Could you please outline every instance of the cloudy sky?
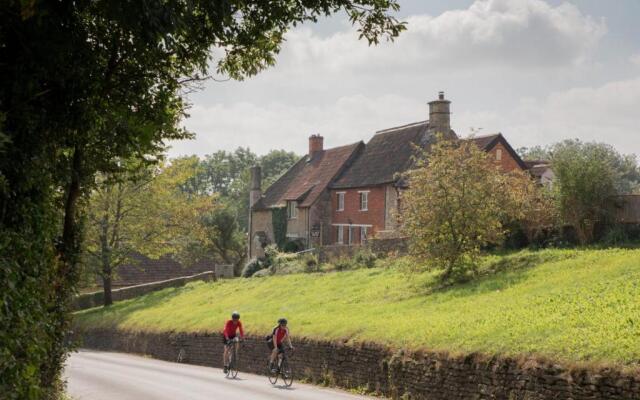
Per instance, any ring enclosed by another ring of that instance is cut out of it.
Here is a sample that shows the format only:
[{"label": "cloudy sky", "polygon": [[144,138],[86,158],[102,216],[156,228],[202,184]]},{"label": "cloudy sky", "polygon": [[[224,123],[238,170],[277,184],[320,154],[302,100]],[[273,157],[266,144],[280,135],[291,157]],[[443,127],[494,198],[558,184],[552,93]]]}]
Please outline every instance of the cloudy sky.
[{"label": "cloudy sky", "polygon": [[640,153],[640,0],[604,0],[399,0],[402,7],[398,17],[408,22],[408,29],[394,42],[372,47],[357,39],[357,34],[342,15],[290,31],[276,66],[244,82],[208,82],[203,90],[190,96],[192,107],[184,125],[198,136],[195,140],[171,143],[170,156],[210,153],[245,146],[260,154],[275,148],[295,151],[301,154],[307,151],[307,137],[317,132],[325,136],[325,148],[369,139],[377,130],[427,119],[427,104],[441,89],[452,102],[452,126],[461,137],[479,129],[480,133],[502,132],[514,147],[548,144],[566,138],[608,142],[624,153]]}]

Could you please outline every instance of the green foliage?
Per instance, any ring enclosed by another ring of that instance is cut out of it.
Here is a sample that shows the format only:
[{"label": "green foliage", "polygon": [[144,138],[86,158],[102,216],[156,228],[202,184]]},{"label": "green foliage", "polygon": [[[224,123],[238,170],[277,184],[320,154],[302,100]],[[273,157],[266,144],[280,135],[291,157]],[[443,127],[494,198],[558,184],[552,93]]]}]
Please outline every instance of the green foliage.
[{"label": "green foliage", "polygon": [[144,160],[163,151],[166,141],[191,137],[179,124],[187,106],[182,96],[195,83],[206,76],[212,48],[219,52],[217,71],[238,79],[252,75],[273,64],[285,34],[292,26],[343,10],[359,28],[360,35],[372,43],[397,36],[405,27],[388,13],[398,8],[397,1],[289,0],[275,2],[215,1],[82,1],[72,2],[8,0],[3,2],[0,17],[0,114],[5,119],[0,136],[4,153],[0,159],[0,240],[3,246],[1,291],[3,298],[0,350],[3,364],[0,370],[0,394],[2,398],[44,398],[46,391],[56,387],[66,351],[63,340],[68,328],[68,303],[77,281],[77,266],[80,254],[82,206],[98,172],[111,173],[121,169],[120,160],[135,158]]},{"label": "green foliage", "polygon": [[80,327],[117,327],[123,330],[202,332],[213,332],[220,329],[229,309],[239,309],[249,334],[262,335],[272,327],[274,318],[286,313],[293,337],[358,341],[373,341],[404,348],[511,355],[534,354],[567,361],[597,361],[636,365],[640,357],[640,348],[637,344],[640,309],[637,283],[640,279],[640,250],[559,250],[525,251],[504,255],[493,255],[481,259],[478,268],[482,278],[466,283],[443,287],[435,272],[412,273],[409,281],[403,268],[415,265],[416,261],[406,258],[385,261],[388,267],[322,274],[304,274],[192,284],[180,289],[171,289],[128,301],[120,302],[108,310],[94,309],[76,314]]},{"label": "green foliage", "polygon": [[354,262],[358,265],[368,268],[372,268],[375,266],[377,258],[376,254],[372,252],[369,248],[360,248],[354,256]]},{"label": "green foliage", "polygon": [[286,234],[287,224],[287,214],[286,207],[280,207],[272,209],[272,225],[273,227],[274,239],[279,248],[283,248],[287,242]]},{"label": "green foliage", "polygon": [[520,157],[524,160],[537,160],[548,161],[550,160],[552,151],[550,147],[537,145],[529,148],[525,147],[518,148],[516,151]]},{"label": "green foliage", "polygon": [[242,271],[241,276],[247,278],[251,277],[252,276],[258,271],[267,268],[268,266],[266,265],[261,261],[256,258],[249,260],[245,265]]},{"label": "green foliage", "polygon": [[121,265],[133,261],[138,253],[153,259],[171,253],[183,261],[195,258],[194,247],[207,248],[207,244],[225,240],[216,231],[207,230],[212,224],[203,224],[212,216],[216,216],[215,198],[204,195],[187,194],[181,189],[193,178],[197,160],[185,158],[176,160],[170,165],[162,165],[158,168],[139,168],[136,162],[127,173],[99,174],[96,179],[97,183],[90,196],[86,210],[87,220],[83,249],[85,267],[92,270],[101,277],[104,285],[105,307],[111,304],[111,283]]},{"label": "green foliage", "polygon": [[424,261],[428,267],[445,271],[441,278],[455,280],[476,269],[481,250],[489,245],[499,244],[503,241],[509,222],[522,221],[533,233],[546,218],[549,208],[544,198],[530,177],[520,173],[505,174],[489,159],[487,154],[470,141],[455,141],[439,138],[429,151],[422,154],[415,169],[409,172],[409,188],[403,195],[403,231],[410,239],[410,250],[413,255]]},{"label": "green foliage", "polygon": [[593,243],[594,237],[594,229],[597,223],[606,222],[610,219],[612,196],[628,192],[637,186],[639,179],[635,156],[622,156],[610,146],[602,143],[584,143],[577,140],[567,140],[553,146],[551,160],[556,178],[554,184],[558,209],[564,222],[574,227],[581,244]]}]

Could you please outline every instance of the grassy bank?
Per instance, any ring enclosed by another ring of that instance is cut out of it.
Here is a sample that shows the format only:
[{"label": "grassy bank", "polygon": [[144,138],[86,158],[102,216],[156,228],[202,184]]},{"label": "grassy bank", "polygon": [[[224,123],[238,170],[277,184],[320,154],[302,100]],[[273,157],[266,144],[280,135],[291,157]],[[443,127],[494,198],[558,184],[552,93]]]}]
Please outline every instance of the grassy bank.
[{"label": "grassy bank", "polygon": [[564,360],[610,362],[630,365],[640,362],[640,250],[547,250],[488,257],[484,263],[485,276],[475,282],[440,289],[430,273],[408,274],[401,265],[323,274],[301,274],[263,278],[238,279],[213,283],[193,283],[181,288],[164,290],[133,300],[121,302],[107,309],[91,309],[77,314],[77,323],[85,327],[108,326],[125,330],[207,332],[219,331],[230,311],[240,310],[246,328],[250,333],[265,334],[280,316],[288,317],[292,334],[320,338],[379,342],[392,345],[437,350],[510,354],[536,354]]}]

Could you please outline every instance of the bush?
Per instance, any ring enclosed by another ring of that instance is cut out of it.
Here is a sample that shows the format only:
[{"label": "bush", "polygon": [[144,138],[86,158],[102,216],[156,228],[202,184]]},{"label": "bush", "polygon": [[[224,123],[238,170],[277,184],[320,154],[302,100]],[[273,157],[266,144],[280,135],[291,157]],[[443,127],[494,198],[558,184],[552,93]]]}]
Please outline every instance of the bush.
[{"label": "bush", "polygon": [[307,253],[302,257],[300,261],[302,262],[304,267],[304,271],[307,273],[319,272],[319,262],[318,258],[315,254],[311,253]]},{"label": "bush", "polygon": [[262,262],[256,258],[253,258],[245,265],[242,271],[242,277],[243,277],[247,278],[252,276],[259,270],[267,268],[267,267],[264,262]]},{"label": "bush", "polygon": [[353,259],[346,257],[342,257],[338,259],[333,263],[335,270],[339,271],[343,271],[353,269],[356,265]]},{"label": "bush", "polygon": [[283,251],[284,252],[289,253],[293,253],[301,251],[303,247],[299,241],[290,241],[286,242],[282,249]]},{"label": "bush", "polygon": [[354,257],[354,261],[357,265],[362,266],[368,268],[374,268],[375,264],[378,257],[368,248],[364,248],[357,251]]},{"label": "bush", "polygon": [[601,242],[604,246],[611,247],[615,247],[626,246],[634,242],[633,238],[626,226],[620,224],[616,224],[609,227],[602,238]]}]

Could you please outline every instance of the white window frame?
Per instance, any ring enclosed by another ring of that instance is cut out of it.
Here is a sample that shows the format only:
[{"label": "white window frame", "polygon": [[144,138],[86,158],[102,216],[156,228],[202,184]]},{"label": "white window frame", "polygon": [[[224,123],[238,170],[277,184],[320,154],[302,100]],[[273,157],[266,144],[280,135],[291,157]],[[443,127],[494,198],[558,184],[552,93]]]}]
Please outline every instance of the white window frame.
[{"label": "white window frame", "polygon": [[368,233],[368,227],[366,226],[361,226],[360,229],[360,243],[363,244],[366,242]]},{"label": "white window frame", "polygon": [[352,225],[349,225],[348,228],[348,245],[352,245],[354,241],[355,231],[356,226]]},{"label": "white window frame", "polygon": [[339,225],[337,227],[337,243],[340,244],[344,244],[344,227],[345,226]]},{"label": "white window frame", "polygon": [[337,196],[337,206],[336,211],[344,211],[344,207],[345,199],[346,192],[336,192]]},{"label": "white window frame", "polygon": [[502,159],[502,149],[498,148],[497,150],[496,148],[496,159],[497,161],[501,161]]},{"label": "white window frame", "polygon": [[368,211],[368,196],[370,191],[366,190],[367,191],[358,191],[359,195],[359,211]]},{"label": "white window frame", "polygon": [[288,219],[297,219],[298,212],[297,207],[297,202],[295,201],[288,201],[287,204],[287,215]]}]

